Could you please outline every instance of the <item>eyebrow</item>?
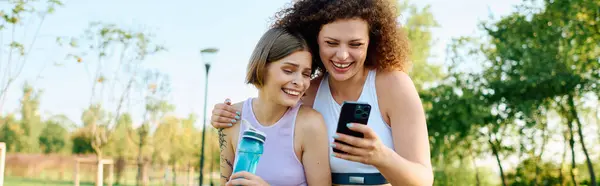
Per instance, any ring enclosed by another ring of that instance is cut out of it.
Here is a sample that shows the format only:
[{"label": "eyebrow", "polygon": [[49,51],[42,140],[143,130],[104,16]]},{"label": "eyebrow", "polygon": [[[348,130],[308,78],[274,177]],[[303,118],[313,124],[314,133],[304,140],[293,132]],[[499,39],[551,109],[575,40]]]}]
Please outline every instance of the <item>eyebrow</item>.
[{"label": "eyebrow", "polygon": [[297,67],[299,67],[299,65],[295,63],[289,62],[282,62],[285,64],[291,65]]},{"label": "eyebrow", "polygon": [[[291,65],[296,67],[299,68],[299,65],[295,63],[289,62],[283,62],[283,64]],[[307,68],[303,69],[305,70],[313,70],[309,67]]]},{"label": "eyebrow", "polygon": [[[326,36],[325,38],[336,41],[340,41],[339,40],[334,38],[328,37]],[[361,41],[364,39],[352,39],[354,40],[350,40],[350,42]]]}]

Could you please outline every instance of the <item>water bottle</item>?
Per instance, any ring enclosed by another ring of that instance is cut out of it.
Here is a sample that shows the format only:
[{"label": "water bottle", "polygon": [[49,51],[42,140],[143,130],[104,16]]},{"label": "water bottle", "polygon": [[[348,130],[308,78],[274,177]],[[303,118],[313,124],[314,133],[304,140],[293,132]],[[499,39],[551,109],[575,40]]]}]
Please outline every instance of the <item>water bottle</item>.
[{"label": "water bottle", "polygon": [[266,135],[260,131],[256,130],[249,126],[249,129],[244,132],[241,139],[239,146],[234,168],[233,173],[244,171],[255,174],[256,168],[260,158],[263,153],[264,148],[263,145],[266,139]]}]

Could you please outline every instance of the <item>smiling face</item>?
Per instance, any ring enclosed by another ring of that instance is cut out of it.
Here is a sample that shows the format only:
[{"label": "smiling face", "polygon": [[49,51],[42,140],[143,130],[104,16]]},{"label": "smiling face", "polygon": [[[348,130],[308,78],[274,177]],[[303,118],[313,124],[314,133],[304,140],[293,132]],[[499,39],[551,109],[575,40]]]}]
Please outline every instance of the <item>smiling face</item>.
[{"label": "smiling face", "polygon": [[287,106],[295,106],[310,85],[312,57],[308,51],[297,51],[279,60],[269,63],[267,67],[267,73],[265,77],[265,84],[259,88],[261,95],[264,95],[270,100],[280,105]]},{"label": "smiling face", "polygon": [[259,95],[264,98],[284,106],[295,106],[309,86],[312,73],[312,56],[304,40],[298,35],[294,35],[282,29],[273,28],[267,31],[260,39],[253,53],[249,65],[246,80],[247,82],[256,86],[259,90]]},{"label": "smiling face", "polygon": [[323,25],[318,35],[319,54],[325,68],[330,76],[331,77],[338,81],[348,80],[364,68],[369,40],[369,27],[367,22],[362,19],[357,18],[355,19],[350,19],[338,20],[328,24]]}]

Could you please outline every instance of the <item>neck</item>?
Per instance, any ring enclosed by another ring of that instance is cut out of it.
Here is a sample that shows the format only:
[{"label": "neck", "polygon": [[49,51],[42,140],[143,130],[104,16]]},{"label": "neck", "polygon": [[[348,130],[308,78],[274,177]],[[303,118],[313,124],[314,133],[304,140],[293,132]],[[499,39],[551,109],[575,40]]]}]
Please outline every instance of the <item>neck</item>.
[{"label": "neck", "polygon": [[268,99],[268,96],[261,91],[258,97],[252,101],[252,109],[256,118],[261,125],[265,126],[269,126],[273,125],[282,118],[288,108],[288,107],[280,105]]},{"label": "neck", "polygon": [[344,81],[337,81],[332,78],[328,78],[329,85],[332,96],[337,103],[340,104],[345,100],[351,101],[355,101],[359,98],[365,83],[368,73],[369,69],[365,68],[359,71],[356,75]]}]

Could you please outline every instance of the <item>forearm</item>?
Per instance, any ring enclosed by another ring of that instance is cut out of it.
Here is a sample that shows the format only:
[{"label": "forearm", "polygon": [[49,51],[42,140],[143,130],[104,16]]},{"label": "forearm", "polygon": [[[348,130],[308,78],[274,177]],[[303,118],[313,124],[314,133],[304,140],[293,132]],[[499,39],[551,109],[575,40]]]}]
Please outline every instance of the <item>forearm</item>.
[{"label": "forearm", "polygon": [[225,185],[229,180],[230,176],[231,178],[232,170],[231,163],[229,163],[230,161],[226,159],[222,159],[220,164],[220,181],[221,185]]},{"label": "forearm", "polygon": [[225,185],[229,180],[232,174],[233,168],[233,164],[234,154],[232,149],[231,142],[229,137],[226,133],[225,130],[227,129],[219,129],[218,132],[219,136],[220,158],[220,179],[221,185]]},{"label": "forearm", "polygon": [[433,184],[433,173],[431,169],[424,165],[414,162],[408,160],[402,157],[391,149],[387,149],[387,158],[381,164],[376,166],[376,167],[387,180],[392,185],[402,185],[429,186]]}]

